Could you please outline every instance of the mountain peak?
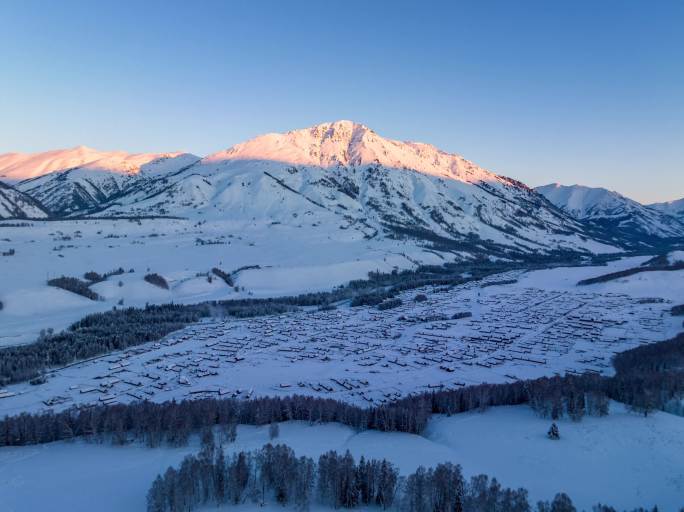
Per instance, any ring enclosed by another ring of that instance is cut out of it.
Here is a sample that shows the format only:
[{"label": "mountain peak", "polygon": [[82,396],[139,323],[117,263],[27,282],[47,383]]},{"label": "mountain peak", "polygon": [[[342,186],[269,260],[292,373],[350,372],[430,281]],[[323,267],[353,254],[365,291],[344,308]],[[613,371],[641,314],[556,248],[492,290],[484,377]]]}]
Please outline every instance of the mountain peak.
[{"label": "mountain peak", "polygon": [[[323,134],[323,136],[330,136],[336,133],[343,134],[349,134],[356,130],[365,131],[371,131],[366,125],[349,120],[339,120],[335,121],[322,123],[303,129],[312,133]],[[293,130],[290,132],[297,132],[303,130]]]},{"label": "mountain peak", "polygon": [[79,145],[72,148],[71,151],[76,152],[84,153],[87,152],[97,152],[99,151],[95,149],[85,145]]},{"label": "mountain peak", "polygon": [[484,181],[510,181],[502,178],[477,166],[458,155],[445,152],[429,144],[396,140],[385,138],[363,124],[348,120],[339,120],[281,133],[270,133],[233,146],[227,150],[210,155],[204,159],[204,163],[213,164],[223,161],[253,161],[286,163],[295,167],[303,166],[323,168],[363,168],[379,166],[389,169],[411,170],[429,175],[469,182]]}]

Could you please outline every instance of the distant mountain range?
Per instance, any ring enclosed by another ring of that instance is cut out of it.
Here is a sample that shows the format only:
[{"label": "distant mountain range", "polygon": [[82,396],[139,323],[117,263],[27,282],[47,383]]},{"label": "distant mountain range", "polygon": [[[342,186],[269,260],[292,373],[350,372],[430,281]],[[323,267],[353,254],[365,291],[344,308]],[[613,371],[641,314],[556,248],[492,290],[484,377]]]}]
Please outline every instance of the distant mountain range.
[{"label": "distant mountain range", "polygon": [[178,153],[152,154],[130,154],[123,152],[103,152],[82,146],[73,149],[51,151],[43,153],[28,155],[13,153],[0,156],[0,179],[15,184],[16,189],[29,195],[39,201],[55,216],[60,217],[83,214],[97,209],[124,193],[130,186],[161,175],[170,175],[199,161],[199,157],[193,155]]},{"label": "distant mountain range", "polygon": [[679,218],[684,223],[684,198],[669,202],[651,204],[649,207],[657,210],[669,215]]},{"label": "distant mountain range", "polygon": [[677,215],[677,204],[684,209],[684,200],[658,205],[643,205],[616,192],[601,188],[592,188],[578,185],[568,186],[551,184],[545,186],[537,187],[536,191],[543,195],[556,206],[584,223],[596,232],[600,232],[616,243],[630,241],[634,243],[653,243],[660,239],[684,238],[684,217]]},{"label": "distant mountain range", "polygon": [[408,237],[429,241],[440,248],[505,256],[508,252],[531,253],[607,250],[611,247],[684,236],[684,224],[668,211],[673,205],[646,207],[612,192],[551,185],[534,190],[517,181],[490,172],[457,155],[446,153],[428,144],[385,139],[364,125],[340,120],[282,134],[267,134],[203,158],[186,153],[138,154],[98,151],[83,147],[30,155],[14,154],[0,155],[0,179],[14,184],[16,194],[33,199],[36,209],[14,215],[41,218],[40,211],[57,218],[174,216],[206,220],[226,218],[299,227],[313,223],[329,226],[331,230],[357,230],[366,237]]}]

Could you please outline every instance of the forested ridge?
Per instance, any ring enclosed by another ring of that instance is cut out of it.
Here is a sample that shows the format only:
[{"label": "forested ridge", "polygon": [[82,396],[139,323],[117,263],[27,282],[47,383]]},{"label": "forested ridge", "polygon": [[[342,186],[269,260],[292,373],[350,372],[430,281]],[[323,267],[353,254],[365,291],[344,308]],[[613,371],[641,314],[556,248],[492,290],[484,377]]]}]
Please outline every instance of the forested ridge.
[{"label": "forested ridge", "polygon": [[582,286],[606,282],[634,275],[645,272],[666,271],[675,271],[684,269],[684,262],[678,262],[674,264],[657,264],[645,266],[635,267],[598,276],[591,278],[580,280],[577,284]]}]

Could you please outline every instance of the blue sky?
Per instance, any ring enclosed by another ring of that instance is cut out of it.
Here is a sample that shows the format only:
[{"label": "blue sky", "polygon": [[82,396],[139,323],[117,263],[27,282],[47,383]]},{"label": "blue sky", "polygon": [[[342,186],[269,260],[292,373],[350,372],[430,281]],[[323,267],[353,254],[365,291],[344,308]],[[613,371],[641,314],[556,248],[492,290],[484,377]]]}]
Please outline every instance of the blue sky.
[{"label": "blue sky", "polygon": [[337,119],[353,119],[388,137],[429,142],[501,174],[512,176],[534,186],[554,181],[608,187],[645,202],[684,198],[684,1],[637,1],[623,0],[579,1],[358,2],[250,1],[49,1],[3,0],[0,4],[0,151],[38,151],[79,145],[133,151],[187,150],[204,156],[264,132],[283,131]]}]

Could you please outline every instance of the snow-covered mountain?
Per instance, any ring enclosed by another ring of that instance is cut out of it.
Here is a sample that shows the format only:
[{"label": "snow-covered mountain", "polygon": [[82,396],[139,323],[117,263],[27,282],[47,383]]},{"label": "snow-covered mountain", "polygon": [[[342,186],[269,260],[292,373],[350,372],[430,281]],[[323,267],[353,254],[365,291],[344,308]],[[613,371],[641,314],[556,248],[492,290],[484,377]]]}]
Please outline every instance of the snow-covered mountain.
[{"label": "snow-covered mountain", "polygon": [[23,219],[38,219],[47,218],[48,215],[41,205],[27,194],[23,193],[0,181],[0,219],[12,219],[16,218]]},{"label": "snow-covered mountain", "polygon": [[538,192],[545,196],[550,202],[574,217],[604,231],[607,235],[617,239],[619,238],[637,240],[652,238],[675,238],[684,236],[684,224],[663,210],[643,205],[616,192],[601,188],[593,188],[579,185],[565,186],[556,183],[535,188]]},{"label": "snow-covered mountain", "polygon": [[82,146],[72,149],[51,151],[34,154],[24,154],[12,153],[0,156],[0,178],[14,183],[17,189],[28,194],[40,202],[51,212],[56,215],[83,213],[96,208],[118,195],[130,184],[162,174],[173,173],[198,161],[199,157],[182,153],[144,154],[131,154],[119,151],[113,152],[103,152]]},{"label": "snow-covered mountain", "polygon": [[668,202],[656,203],[647,206],[653,209],[657,210],[669,215],[679,218],[684,223],[684,198],[681,199]]},{"label": "snow-covered mountain", "polygon": [[533,190],[514,180],[491,173],[457,155],[446,153],[428,144],[390,140],[380,136],[366,126],[348,121],[338,121],[280,134],[267,134],[206,157],[182,171],[134,183],[99,212],[99,216],[166,215],[228,218],[300,226],[306,224],[328,224],[331,230],[357,229],[369,238],[377,236],[409,236],[431,240],[469,251],[476,245],[480,251],[494,244],[528,252],[589,247],[592,242],[583,240],[581,224],[554,207]]}]

